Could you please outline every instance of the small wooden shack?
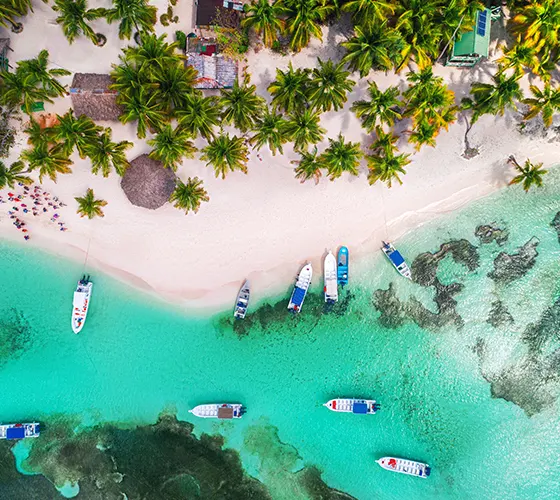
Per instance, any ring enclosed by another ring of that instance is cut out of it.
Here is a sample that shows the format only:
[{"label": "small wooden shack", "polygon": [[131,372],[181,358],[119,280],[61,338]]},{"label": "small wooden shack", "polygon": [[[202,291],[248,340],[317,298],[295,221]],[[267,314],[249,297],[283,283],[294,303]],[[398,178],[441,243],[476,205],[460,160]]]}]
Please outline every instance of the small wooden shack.
[{"label": "small wooden shack", "polygon": [[108,88],[112,81],[110,75],[106,74],[84,73],[75,73],[70,90],[72,104],[76,116],[86,115],[95,121],[100,120],[117,121],[119,117],[123,112],[122,107],[116,103],[117,92]]}]

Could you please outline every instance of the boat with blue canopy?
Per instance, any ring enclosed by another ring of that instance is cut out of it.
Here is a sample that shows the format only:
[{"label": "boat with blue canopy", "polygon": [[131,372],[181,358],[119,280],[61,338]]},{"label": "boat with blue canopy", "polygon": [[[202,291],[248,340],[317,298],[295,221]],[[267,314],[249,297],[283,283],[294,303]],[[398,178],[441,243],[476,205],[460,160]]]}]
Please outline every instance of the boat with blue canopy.
[{"label": "boat with blue canopy", "polygon": [[339,249],[338,256],[337,272],[338,284],[343,287],[348,284],[348,272],[349,256],[348,247],[343,246]]},{"label": "boat with blue canopy", "polygon": [[404,277],[408,279],[412,279],[411,271],[404,258],[400,253],[392,244],[383,241],[382,250],[396,270]]},{"label": "boat with blue canopy", "polygon": [[307,263],[301,270],[299,274],[288,305],[288,310],[294,313],[298,313],[300,312],[307,293],[310,286],[313,272],[311,263]]},{"label": "boat with blue canopy", "polygon": [[332,411],[337,412],[351,413],[355,414],[372,415],[376,413],[380,409],[380,405],[374,400],[347,398],[338,398],[336,399],[332,399],[323,405]]},{"label": "boat with blue canopy", "polygon": [[36,422],[31,423],[24,423],[2,424],[0,426],[0,439],[13,440],[28,438],[34,438],[40,436],[40,424]]}]

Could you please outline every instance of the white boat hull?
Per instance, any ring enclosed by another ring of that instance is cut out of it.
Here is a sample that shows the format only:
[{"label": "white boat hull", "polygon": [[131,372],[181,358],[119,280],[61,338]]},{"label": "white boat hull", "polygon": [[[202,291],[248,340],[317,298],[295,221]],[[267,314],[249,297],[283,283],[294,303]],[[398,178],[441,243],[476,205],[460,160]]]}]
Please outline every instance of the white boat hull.
[{"label": "white boat hull", "polygon": [[383,468],[390,471],[422,478],[428,478],[431,472],[431,468],[426,464],[410,460],[392,457],[383,457],[375,461]]},{"label": "white boat hull", "polygon": [[337,261],[333,254],[329,252],[324,261],[324,297],[326,303],[334,303],[338,301],[338,286],[337,265]]},{"label": "white boat hull", "polygon": [[299,274],[288,305],[288,310],[295,313],[299,313],[301,309],[311,283],[313,273],[312,266],[309,262],[302,269]]},{"label": "white boat hull", "polygon": [[249,282],[247,279],[243,284],[237,296],[236,303],[234,310],[234,317],[238,319],[244,319],[246,315],[249,302],[250,298],[250,287]]},{"label": "white boat hull", "polygon": [[80,281],[74,293],[73,302],[72,321],[72,328],[74,333],[77,334],[81,331],[85,323],[90,303],[93,283],[89,281],[85,285]]},{"label": "white boat hull", "polygon": [[370,400],[350,398],[338,398],[336,399],[332,399],[323,405],[333,412],[361,414],[367,414],[371,415],[376,413],[379,409],[379,406],[375,400]]},{"label": "white boat hull", "polygon": [[242,404],[228,403],[222,403],[218,404],[211,404],[199,405],[188,411],[198,417],[203,418],[228,419],[234,419],[241,418],[244,413],[244,409]]}]

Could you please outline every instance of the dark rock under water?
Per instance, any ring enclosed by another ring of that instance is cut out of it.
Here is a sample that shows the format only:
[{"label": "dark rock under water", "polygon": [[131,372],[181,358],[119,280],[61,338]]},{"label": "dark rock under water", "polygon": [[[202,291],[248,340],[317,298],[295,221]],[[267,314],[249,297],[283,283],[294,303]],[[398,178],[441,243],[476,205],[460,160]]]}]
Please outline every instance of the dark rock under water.
[{"label": "dark rock under water", "polygon": [[537,246],[540,244],[538,238],[533,237],[513,254],[508,254],[505,252],[501,252],[494,261],[494,270],[487,275],[498,284],[508,284],[524,276],[534,265],[538,255]]},{"label": "dark rock under water", "polygon": [[22,355],[31,345],[31,327],[21,312],[14,308],[11,308],[0,312],[0,365],[11,359],[15,359]]},{"label": "dark rock under water", "polygon": [[491,325],[495,328],[506,325],[511,325],[514,321],[512,316],[505,306],[501,300],[498,299],[493,302],[486,322]]},{"label": "dark rock under water", "polygon": [[551,221],[551,226],[553,227],[557,234],[559,243],[560,243],[560,212],[557,212],[555,216],[552,222]]},{"label": "dark rock under water", "polygon": [[504,229],[490,225],[479,225],[475,231],[475,235],[479,240],[481,244],[489,244],[495,241],[500,247],[501,246],[508,241],[509,235],[508,231]]}]

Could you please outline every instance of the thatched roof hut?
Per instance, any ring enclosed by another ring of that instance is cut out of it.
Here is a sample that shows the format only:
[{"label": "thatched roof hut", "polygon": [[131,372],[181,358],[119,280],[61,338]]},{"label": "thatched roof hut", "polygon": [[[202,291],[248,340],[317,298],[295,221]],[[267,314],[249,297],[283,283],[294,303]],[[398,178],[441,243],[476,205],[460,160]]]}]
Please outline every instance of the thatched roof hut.
[{"label": "thatched roof hut", "polygon": [[73,108],[76,116],[86,115],[94,120],[107,120],[116,121],[123,112],[123,109],[116,101],[117,92],[108,88],[112,81],[110,75],[106,74],[84,73],[75,73],[70,91]]},{"label": "thatched roof hut", "polygon": [[143,154],[130,162],[130,166],[126,171],[121,182],[121,186],[130,202],[137,206],[154,210],[164,205],[169,199],[175,188],[176,182],[176,174],[170,169],[165,168],[163,164],[150,158],[147,154]]}]

